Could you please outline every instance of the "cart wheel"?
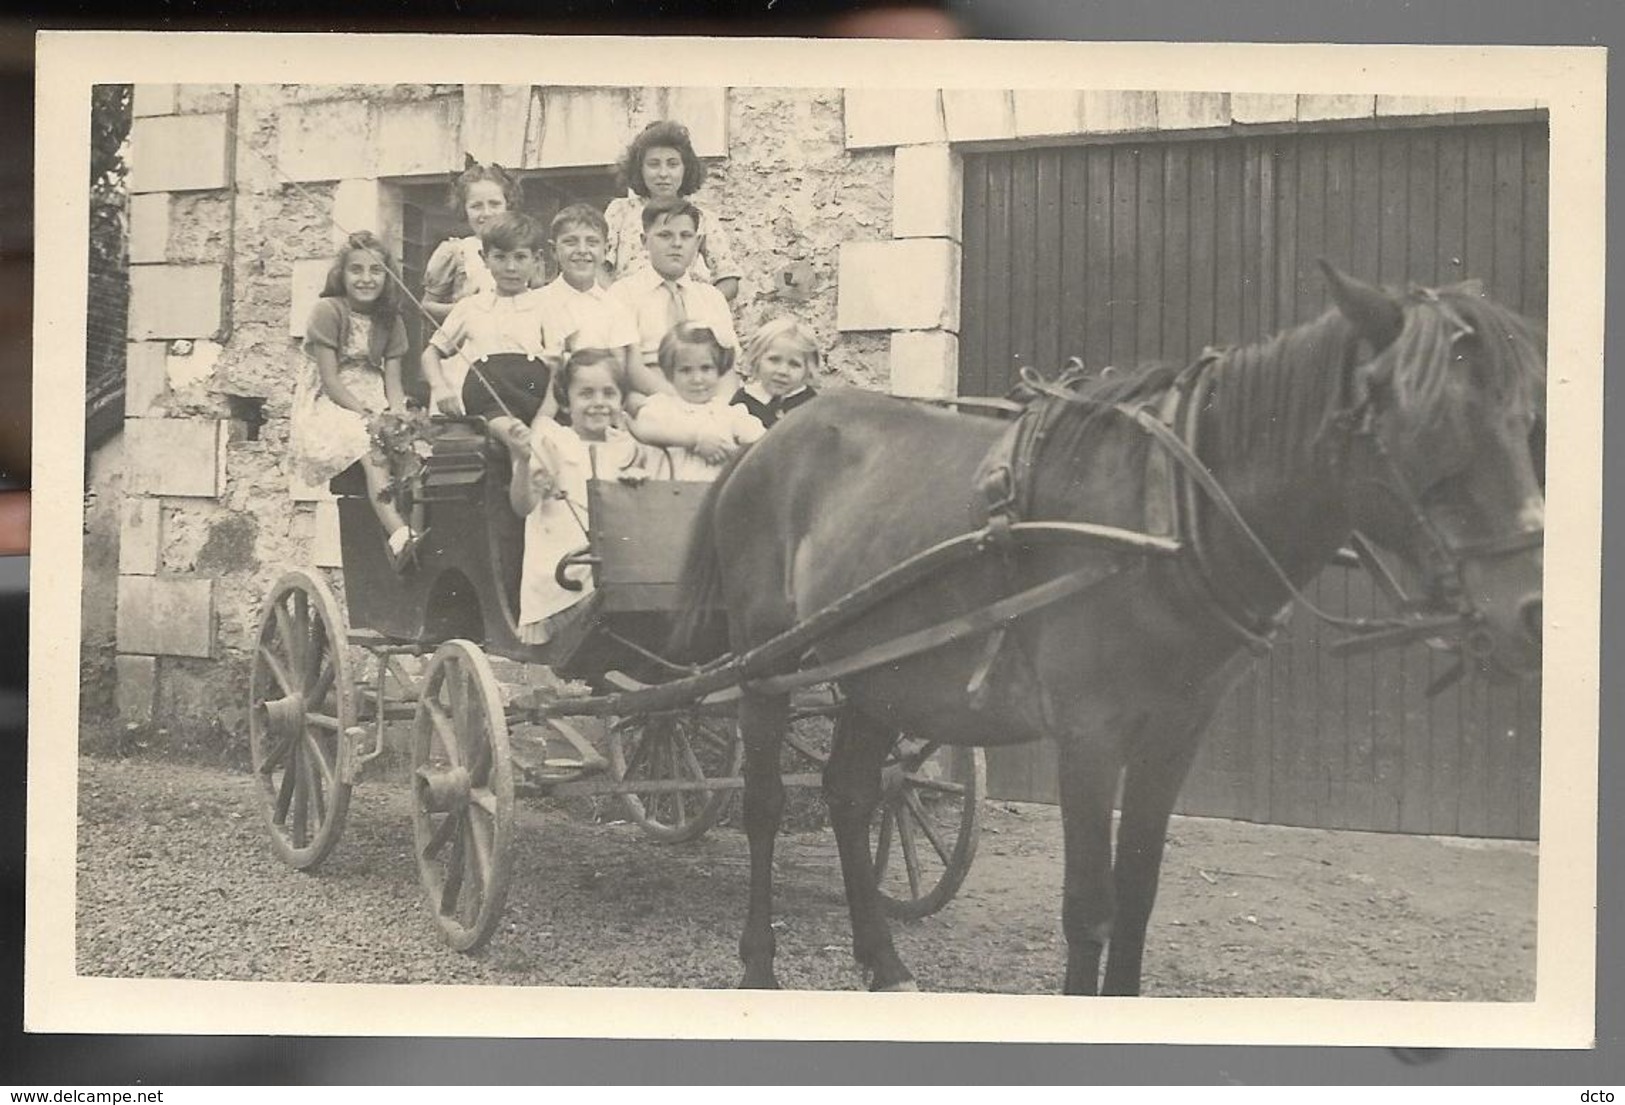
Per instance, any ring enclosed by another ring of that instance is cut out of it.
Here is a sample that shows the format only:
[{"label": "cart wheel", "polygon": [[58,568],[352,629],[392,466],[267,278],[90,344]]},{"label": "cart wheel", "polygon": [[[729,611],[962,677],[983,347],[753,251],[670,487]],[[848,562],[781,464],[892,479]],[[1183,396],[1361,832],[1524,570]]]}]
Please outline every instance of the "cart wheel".
[{"label": "cart wheel", "polygon": [[271,589],[262,614],[250,676],[249,732],[252,767],[276,853],[295,869],[311,870],[330,854],[342,834],[354,778],[348,732],[356,723],[356,692],[348,651],[346,617],[330,587],[318,574],[296,569],[282,576]]},{"label": "cart wheel", "polygon": [[650,838],[669,844],[698,838],[719,820],[731,796],[731,789],[707,789],[707,781],[737,778],[742,770],[743,748],[734,718],[705,716],[695,711],[620,718],[610,729],[611,772],[615,781],[633,787],[619,795],[627,814]]},{"label": "cart wheel", "polygon": [[477,645],[465,640],[451,640],[440,646],[424,670],[412,741],[412,810],[416,858],[431,910],[448,944],[458,951],[473,951],[489,940],[502,910],[511,876],[514,823],[514,789],[505,712],[500,689],[485,655]]},{"label": "cart wheel", "polygon": [[898,739],[883,768],[883,798],[871,825],[871,842],[878,885],[887,915],[901,919],[918,919],[934,913],[952,899],[969,871],[979,842],[982,797],[986,784],[985,754],[981,748],[943,746],[906,737]]}]

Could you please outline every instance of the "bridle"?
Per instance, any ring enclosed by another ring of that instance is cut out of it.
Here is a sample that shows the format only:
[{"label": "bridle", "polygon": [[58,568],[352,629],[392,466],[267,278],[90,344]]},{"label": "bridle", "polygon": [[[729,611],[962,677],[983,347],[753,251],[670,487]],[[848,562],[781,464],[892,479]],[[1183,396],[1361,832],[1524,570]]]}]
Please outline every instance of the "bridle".
[{"label": "bridle", "polygon": [[[1257,651],[1270,647],[1291,605],[1267,613],[1238,606],[1212,568],[1207,537],[1199,523],[1197,499],[1204,497],[1284,589],[1316,619],[1346,634],[1329,648],[1341,655],[1425,639],[1445,641],[1476,660],[1487,656],[1491,647],[1482,612],[1473,604],[1464,582],[1465,567],[1473,562],[1500,559],[1542,546],[1544,529],[1526,529],[1476,542],[1453,542],[1432,519],[1379,434],[1382,411],[1371,392],[1333,416],[1332,426],[1342,432],[1345,455],[1357,446],[1369,450],[1379,477],[1370,480],[1395,502],[1420,537],[1425,596],[1409,596],[1361,533],[1353,535],[1352,554],[1372,575],[1399,613],[1382,619],[1338,616],[1318,607],[1293,581],[1270,549],[1243,516],[1221,483],[1198,455],[1197,423],[1212,383],[1212,369],[1225,359],[1221,351],[1210,349],[1176,377],[1163,401],[1112,402],[1078,391],[1082,366],[1073,361],[1054,381],[1023,367],[1020,380],[1029,390],[1056,403],[1105,407],[1126,416],[1159,443],[1174,461],[1180,535],[1208,607],[1222,623]],[[1469,324],[1431,289],[1414,289],[1412,299],[1442,312],[1452,329],[1449,347],[1475,332]],[[1053,416],[1042,401],[1030,404],[1020,417],[1042,426]]]}]

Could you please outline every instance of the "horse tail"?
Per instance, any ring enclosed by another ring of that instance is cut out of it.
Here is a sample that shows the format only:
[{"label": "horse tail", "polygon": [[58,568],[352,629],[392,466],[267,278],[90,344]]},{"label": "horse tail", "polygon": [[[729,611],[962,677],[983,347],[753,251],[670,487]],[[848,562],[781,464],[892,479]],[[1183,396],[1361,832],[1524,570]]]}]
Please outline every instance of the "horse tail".
[{"label": "horse tail", "polygon": [[720,495],[733,470],[748,450],[743,449],[728,461],[704,495],[690,531],[680,579],[679,600],[668,648],[675,657],[690,658],[696,647],[715,626],[715,621],[722,611],[723,582],[715,528],[715,516]]}]

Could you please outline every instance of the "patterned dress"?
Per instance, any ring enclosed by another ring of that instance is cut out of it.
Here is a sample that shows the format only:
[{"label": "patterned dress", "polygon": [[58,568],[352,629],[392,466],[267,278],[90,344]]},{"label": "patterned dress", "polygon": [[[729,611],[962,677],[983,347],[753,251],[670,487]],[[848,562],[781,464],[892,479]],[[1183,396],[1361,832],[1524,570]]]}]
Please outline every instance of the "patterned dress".
[{"label": "patterned dress", "polygon": [[291,414],[290,461],[293,474],[304,484],[320,485],[370,453],[369,416],[338,405],[324,393],[314,351],[318,346],[332,349],[337,357],[339,382],[374,415],[388,408],[383,372],[384,360],[406,353],[405,329],[396,317],[387,331],[375,333],[374,318],[350,310],[341,299],[327,298],[318,301],[309,322]]}]

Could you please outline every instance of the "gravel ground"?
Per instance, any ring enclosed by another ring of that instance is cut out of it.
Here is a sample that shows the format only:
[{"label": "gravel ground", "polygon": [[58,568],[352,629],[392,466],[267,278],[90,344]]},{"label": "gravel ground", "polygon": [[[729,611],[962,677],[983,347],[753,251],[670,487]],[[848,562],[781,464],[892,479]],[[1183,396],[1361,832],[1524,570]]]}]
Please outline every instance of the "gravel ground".
[{"label": "gravel ground", "polygon": [[[743,834],[724,825],[691,845],[657,846],[628,824],[596,824],[552,802],[521,803],[513,884],[502,924],[485,952],[462,955],[443,946],[419,893],[404,784],[368,780],[356,789],[343,841],[318,873],[286,869],[270,850],[251,782],[245,775],[184,764],[85,757],[80,761],[78,962],[81,975],[260,980],[725,988],[734,985],[748,861]],[[1459,1000],[1530,1000],[1534,992],[1536,849],[1531,845],[1295,829],[1176,817],[1147,949],[1145,991],[1156,996],[1269,996]],[[1054,993],[1065,957],[1059,929],[1059,816],[1051,807],[989,802],[978,859],[958,897],[933,918],[894,926],[899,950],[926,990]],[[786,988],[859,989],[832,835],[820,831],[789,834],[779,847],[778,970]]]}]

